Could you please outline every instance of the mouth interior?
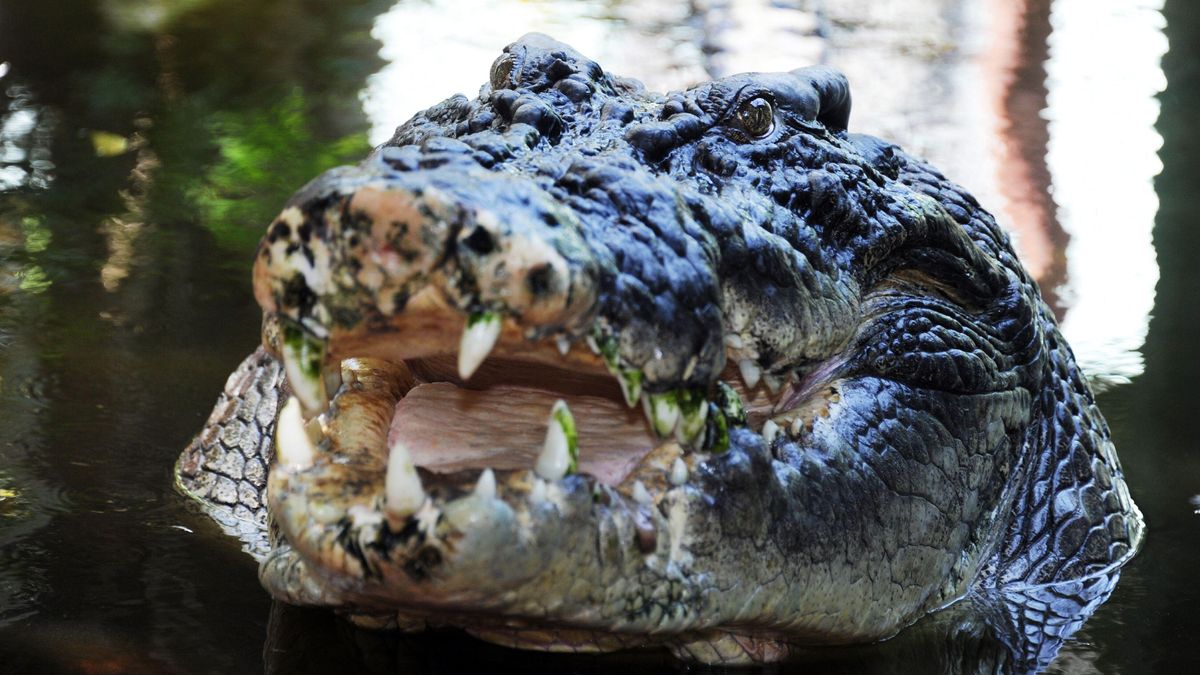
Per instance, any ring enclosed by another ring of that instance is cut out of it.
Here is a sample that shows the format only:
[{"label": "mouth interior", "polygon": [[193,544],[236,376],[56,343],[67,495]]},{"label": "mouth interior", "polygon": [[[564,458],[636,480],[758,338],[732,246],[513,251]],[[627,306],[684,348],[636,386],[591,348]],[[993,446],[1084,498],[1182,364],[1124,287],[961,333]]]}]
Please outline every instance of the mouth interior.
[{"label": "mouth interior", "polygon": [[618,384],[606,373],[590,373],[496,355],[488,359],[466,383],[458,377],[453,356],[444,355],[404,360],[416,383],[397,403],[388,434],[388,447],[400,440],[407,447],[416,466],[441,474],[472,470],[519,470],[532,468],[542,450],[551,408],[560,399],[566,402],[574,416],[580,453],[578,470],[612,486],[619,485],[660,442],[649,427],[639,406],[631,409],[624,402]]}]

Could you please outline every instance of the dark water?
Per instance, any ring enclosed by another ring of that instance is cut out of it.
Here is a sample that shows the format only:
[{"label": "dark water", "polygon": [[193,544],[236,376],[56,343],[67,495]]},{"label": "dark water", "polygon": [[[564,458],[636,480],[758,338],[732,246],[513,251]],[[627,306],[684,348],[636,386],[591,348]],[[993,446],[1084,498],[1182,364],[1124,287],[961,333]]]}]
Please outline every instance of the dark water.
[{"label": "dark water", "polygon": [[[355,160],[368,148],[358,96],[367,76],[382,67],[369,26],[391,3],[210,0],[174,3],[9,0],[0,8],[0,308],[0,672],[301,672],[388,670],[461,672],[484,668],[602,672],[615,667],[680,669],[656,653],[600,661],[522,655],[444,634],[409,642],[353,631],[327,614],[274,607],[257,583],[255,565],[172,489],[171,467],[180,449],[200,427],[228,372],[257,341],[259,312],[248,290],[249,256],[261,226],[290,192],[325,166]],[[1142,375],[1101,395],[1134,493],[1150,526],[1146,547],[1125,570],[1109,601],[1063,646],[1050,672],[1196,672],[1200,664],[1200,587],[1200,518],[1189,500],[1200,492],[1198,415],[1200,246],[1200,8],[1170,0],[1164,12],[1170,46],[1158,130],[1164,140],[1155,241],[1161,273]],[[988,663],[999,648],[975,622],[950,614],[932,619],[889,645],[815,655],[803,669],[821,672],[921,672]],[[1097,143],[1120,143],[1122,130],[1119,118]],[[1119,114],[1119,90],[1099,114]]]}]

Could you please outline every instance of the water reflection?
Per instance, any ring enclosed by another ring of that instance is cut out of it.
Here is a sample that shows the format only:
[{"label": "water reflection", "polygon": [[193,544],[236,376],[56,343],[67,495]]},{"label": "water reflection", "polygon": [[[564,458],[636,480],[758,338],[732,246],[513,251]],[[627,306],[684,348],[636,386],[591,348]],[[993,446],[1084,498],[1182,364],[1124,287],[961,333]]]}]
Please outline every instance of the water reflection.
[{"label": "water reflection", "polygon": [[0,3],[0,172],[0,420],[0,672],[240,672],[260,659],[268,605],[251,563],[204,521],[189,513],[171,487],[171,458],[198,426],[233,357],[257,340],[258,311],[246,291],[247,262],[262,221],[298,184],[328,166],[358,159],[368,147],[356,95],[369,73],[381,67],[368,25],[387,3],[357,2],[296,7],[293,3],[212,0],[172,3],[74,0],[66,3]]},{"label": "water reflection", "polygon": [[[29,90],[17,84],[8,85],[5,95],[9,100],[6,112],[0,120],[0,191],[25,186],[44,189],[49,183],[53,166],[49,154],[48,141],[53,129],[53,115],[37,107]],[[6,84],[4,77],[0,74],[0,87]]]},{"label": "water reflection", "polygon": [[1044,116],[1050,128],[1046,154],[1059,221],[1072,240],[1066,253],[1067,281],[1058,291],[1068,309],[1061,323],[1082,367],[1093,377],[1114,383],[1126,382],[1143,371],[1140,349],[1146,337],[1159,270],[1150,235],[1159,204],[1153,181],[1162,167],[1157,152],[1163,142],[1154,125],[1159,113],[1158,94],[1166,85],[1160,61],[1167,48],[1161,0],[1128,0],[1100,3],[1083,0],[1056,0],[1051,7],[1050,57],[1046,63],[1048,95]]},{"label": "water reflection", "polygon": [[[788,663],[774,667],[778,673],[1031,673],[1044,671],[1055,659],[1063,645],[1110,596],[1120,575],[1112,571],[1070,583],[973,595],[942,611],[929,616],[890,640],[874,645],[814,649],[796,653]],[[692,671],[698,668],[675,662],[665,650],[650,649],[603,655],[540,654],[513,650],[480,642],[451,631],[406,635],[362,630],[325,612],[273,604],[268,630],[265,671],[269,673],[365,672],[370,673],[451,673],[475,671],[483,667],[502,672],[565,672],[582,673]],[[1072,659],[1086,658],[1086,654],[1075,650]]]}]

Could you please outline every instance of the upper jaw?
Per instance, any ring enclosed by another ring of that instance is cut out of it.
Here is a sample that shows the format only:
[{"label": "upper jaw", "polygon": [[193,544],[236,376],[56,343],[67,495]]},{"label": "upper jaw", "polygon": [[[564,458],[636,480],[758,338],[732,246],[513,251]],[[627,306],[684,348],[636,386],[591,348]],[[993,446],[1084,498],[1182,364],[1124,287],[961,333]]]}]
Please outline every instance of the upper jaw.
[{"label": "upper jaw", "polygon": [[582,240],[571,214],[531,183],[480,170],[446,167],[408,173],[393,170],[376,156],[359,166],[334,169],[301,190],[275,220],[259,247],[253,274],[255,295],[265,313],[292,320],[317,339],[328,341],[335,332],[350,335],[378,331],[408,312],[409,300],[426,289],[435,288],[440,301],[466,315],[492,314],[514,318],[527,334],[539,336],[585,330],[595,309],[600,277],[598,266]]}]

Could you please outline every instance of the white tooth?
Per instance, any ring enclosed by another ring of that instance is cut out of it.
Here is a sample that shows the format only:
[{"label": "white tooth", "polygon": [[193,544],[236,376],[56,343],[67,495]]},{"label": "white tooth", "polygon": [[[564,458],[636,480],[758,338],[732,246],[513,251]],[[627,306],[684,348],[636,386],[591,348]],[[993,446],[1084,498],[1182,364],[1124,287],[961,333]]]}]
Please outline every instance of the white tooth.
[{"label": "white tooth", "polygon": [[761,369],[753,359],[746,358],[739,361],[738,365],[742,378],[748,389],[753,389],[758,383],[762,374]]},{"label": "white tooth", "polygon": [[763,374],[763,380],[771,393],[773,394],[778,393],[783,383],[783,379],[769,374]]},{"label": "white tooth", "polygon": [[793,419],[790,428],[790,432],[793,437],[798,437],[804,429],[804,419],[799,415]]},{"label": "white tooth", "polygon": [[571,346],[570,342],[566,336],[557,336],[555,339],[557,349],[562,356],[567,356]]},{"label": "white tooth", "polygon": [[690,380],[698,364],[698,359],[696,356],[692,356],[684,367],[683,380]]},{"label": "white tooth", "polygon": [[556,481],[577,470],[578,452],[575,424],[567,404],[560,399],[553,406],[549,420],[543,449],[535,465],[535,472],[545,480]]},{"label": "white tooth", "polygon": [[422,485],[409,451],[402,441],[397,440],[390,448],[386,477],[385,488],[386,509],[388,514],[399,517],[406,517],[416,512],[426,499]]},{"label": "white tooth", "polygon": [[736,333],[727,333],[724,337],[724,341],[725,345],[733,349],[742,349],[744,346],[744,342],[741,336]]},{"label": "white tooth", "polygon": [[586,337],[586,343],[590,349],[593,353],[600,354],[601,350],[598,342],[594,336],[590,335]]},{"label": "white tooth", "polygon": [[540,478],[534,478],[533,485],[530,491],[529,496],[530,501],[535,504],[540,504],[545,502],[547,498],[547,483]]},{"label": "white tooth", "polygon": [[767,420],[762,427],[761,433],[765,441],[768,446],[772,445],[780,430],[776,422],[772,420]]},{"label": "white tooth", "polygon": [[496,483],[494,473],[491,468],[487,468],[481,474],[476,484],[474,494],[481,499],[486,500],[494,499],[496,495]]},{"label": "white tooth", "polygon": [[687,482],[689,472],[686,464],[681,457],[676,457],[672,465],[669,478],[672,485],[679,486]]},{"label": "white tooth", "polygon": [[644,505],[648,505],[652,503],[653,499],[644,485],[639,479],[633,484],[632,495],[633,499],[638,503]]},{"label": "white tooth", "polygon": [[665,437],[671,434],[675,428],[680,416],[680,412],[676,392],[670,391],[657,394],[643,394],[642,401],[645,414],[650,423],[652,428],[659,437]]},{"label": "white tooth", "polygon": [[306,413],[311,416],[323,411],[328,406],[328,396],[322,371],[326,345],[297,329],[285,336],[281,350],[284,369],[290,387]]},{"label": "white tooth", "polygon": [[458,357],[458,370],[460,377],[464,380],[468,380],[486,358],[495,345],[501,332],[502,324],[499,314],[492,312],[472,315],[469,319],[462,335]]},{"label": "white tooth", "polygon": [[289,398],[280,412],[275,429],[276,461],[285,468],[295,471],[306,469],[312,466],[315,460],[316,450],[305,426],[299,401],[294,396]]}]

